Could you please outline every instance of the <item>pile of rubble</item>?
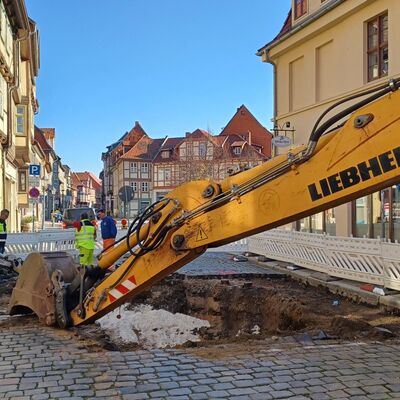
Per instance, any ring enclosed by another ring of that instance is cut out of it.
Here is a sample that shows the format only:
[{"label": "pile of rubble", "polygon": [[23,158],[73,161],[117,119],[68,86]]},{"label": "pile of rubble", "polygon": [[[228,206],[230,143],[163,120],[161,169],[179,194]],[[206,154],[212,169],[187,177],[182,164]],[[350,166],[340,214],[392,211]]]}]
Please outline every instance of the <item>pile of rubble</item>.
[{"label": "pile of rubble", "polygon": [[[11,255],[0,255],[0,286],[3,287],[3,286],[7,287],[11,285],[11,290],[15,282],[18,275],[16,271],[18,267],[23,261]],[[2,291],[1,294],[7,294]]]}]

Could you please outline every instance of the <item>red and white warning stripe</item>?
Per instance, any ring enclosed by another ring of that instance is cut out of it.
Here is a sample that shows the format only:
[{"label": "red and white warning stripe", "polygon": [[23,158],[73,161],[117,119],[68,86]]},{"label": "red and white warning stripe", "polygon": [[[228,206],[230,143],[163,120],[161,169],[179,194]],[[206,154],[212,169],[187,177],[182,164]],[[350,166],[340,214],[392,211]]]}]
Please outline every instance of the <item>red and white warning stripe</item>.
[{"label": "red and white warning stripe", "polygon": [[136,280],[134,276],[132,276],[120,284],[119,284],[108,293],[110,303],[111,302],[113,302],[134,289],[137,287]]}]

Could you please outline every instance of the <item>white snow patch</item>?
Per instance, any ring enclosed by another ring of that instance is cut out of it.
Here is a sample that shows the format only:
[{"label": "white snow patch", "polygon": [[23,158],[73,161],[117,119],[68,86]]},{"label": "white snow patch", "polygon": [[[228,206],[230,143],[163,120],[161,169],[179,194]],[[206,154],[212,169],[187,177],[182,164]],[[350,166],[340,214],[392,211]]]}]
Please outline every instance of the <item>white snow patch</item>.
[{"label": "white snow patch", "polygon": [[[174,314],[164,310],[155,310],[149,305],[140,305],[128,310],[126,304],[119,309],[113,311],[97,321],[101,327],[110,337],[113,341],[121,341],[125,343],[136,343],[145,348],[160,348],[171,347],[182,344],[190,340],[194,342],[200,341],[200,337],[193,331],[203,327],[210,327],[210,322],[178,313]],[[120,320],[116,317],[121,314]]]}]

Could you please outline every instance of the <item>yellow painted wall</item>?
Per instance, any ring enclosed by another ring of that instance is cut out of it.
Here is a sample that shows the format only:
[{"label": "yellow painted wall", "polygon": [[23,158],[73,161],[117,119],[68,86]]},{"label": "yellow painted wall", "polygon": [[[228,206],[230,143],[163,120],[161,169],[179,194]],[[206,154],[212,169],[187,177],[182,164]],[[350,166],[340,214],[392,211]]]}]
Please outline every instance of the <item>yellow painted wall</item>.
[{"label": "yellow painted wall", "polygon": [[[270,56],[277,67],[277,119],[279,126],[289,121],[295,129],[294,139],[297,144],[306,143],[315,120],[326,108],[334,102],[353,93],[385,82],[391,77],[400,76],[400,53],[397,48],[400,35],[400,0],[352,0],[346,1],[270,50]],[[389,22],[389,77],[367,83],[365,31],[367,21],[388,10]],[[315,10],[320,1],[311,1],[309,7]]]},{"label": "yellow painted wall", "polygon": [[[322,3],[318,0],[309,0],[307,14],[296,20],[292,19],[292,34],[275,44],[269,51],[268,55],[276,67],[276,91],[277,125],[283,127],[288,121],[295,130],[293,137],[294,145],[307,143],[313,126],[320,114],[332,104],[350,95],[382,84],[391,78],[400,76],[400,53],[398,49],[398,38],[400,38],[400,0],[352,0],[344,1],[323,15],[318,14],[334,4],[334,0],[326,0]],[[389,76],[371,82],[367,80],[366,37],[366,26],[368,21],[384,12],[388,12]],[[336,208],[336,235],[341,236],[351,235],[351,206],[347,204]],[[279,148],[277,153],[287,152],[288,148]],[[337,112],[351,104],[347,102],[345,106],[338,107]],[[315,20],[307,24],[313,17]],[[268,57],[263,57],[264,62]]]}]

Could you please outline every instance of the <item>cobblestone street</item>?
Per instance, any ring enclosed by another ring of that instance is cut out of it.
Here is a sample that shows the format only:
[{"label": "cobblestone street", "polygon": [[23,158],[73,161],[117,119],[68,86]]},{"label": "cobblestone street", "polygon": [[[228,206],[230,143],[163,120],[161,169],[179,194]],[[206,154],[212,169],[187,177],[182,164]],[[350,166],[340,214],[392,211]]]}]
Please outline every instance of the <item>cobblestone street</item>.
[{"label": "cobblestone street", "polygon": [[336,399],[340,398],[361,399],[377,399],[400,398],[400,345],[372,343],[356,343],[302,346],[288,339],[274,343],[268,342],[244,349],[232,344],[209,349],[209,353],[203,349],[157,350],[125,352],[90,351],[70,332],[40,326],[30,321],[27,326],[0,330],[0,397],[19,399],[95,398],[100,399],[210,399],[223,398],[235,400],[244,399]]},{"label": "cobblestone street", "polygon": [[[400,345],[395,341],[385,343],[366,341],[357,342],[313,340],[305,335],[272,338],[249,342],[245,341],[215,344],[204,344],[195,348],[141,350],[125,352],[103,350],[100,343],[81,338],[75,329],[63,330],[41,326],[33,317],[8,317],[4,314],[0,326],[0,398],[25,399],[33,400],[66,398],[83,399],[153,399],[194,400],[223,398],[236,400],[243,399],[381,399],[400,398]],[[232,262],[232,256],[225,253],[207,253],[179,271],[188,276],[229,276],[233,275],[258,276],[266,274],[279,278],[279,273],[258,266],[252,261]]]}]

